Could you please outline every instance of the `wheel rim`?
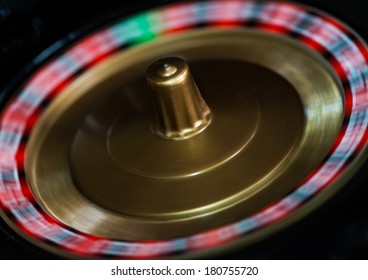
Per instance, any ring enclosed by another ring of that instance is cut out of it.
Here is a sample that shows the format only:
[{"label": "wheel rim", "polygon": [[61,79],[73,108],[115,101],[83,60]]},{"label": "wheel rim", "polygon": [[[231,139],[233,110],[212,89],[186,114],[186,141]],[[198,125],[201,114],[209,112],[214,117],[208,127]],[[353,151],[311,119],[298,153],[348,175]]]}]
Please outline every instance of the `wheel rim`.
[{"label": "wheel rim", "polygon": [[[63,54],[41,68],[8,104],[2,114],[0,134],[0,166],[1,170],[0,199],[3,217],[24,236],[42,247],[58,253],[92,257],[117,257],[126,258],[159,257],[175,255],[211,253],[213,249],[233,246],[238,242],[248,243],[257,236],[266,235],[277,228],[287,225],[289,221],[305,214],[320,203],[345,183],[366,157],[367,127],[367,82],[368,78],[366,45],[355,33],[334,19],[314,10],[287,3],[272,2],[260,3],[248,1],[213,1],[205,2],[173,5],[138,15],[122,21],[89,36],[77,43]],[[39,116],[58,93],[80,74],[109,57],[117,51],[151,41],[163,34],[191,31],[195,28],[221,28],[230,29],[240,27],[250,28],[293,38],[323,56],[336,72],[344,89],[345,107],[344,123],[331,150],[321,165],[306,178],[303,183],[287,196],[258,212],[235,223],[189,236],[167,240],[132,242],[107,239],[79,232],[61,223],[40,208],[28,186],[24,173],[25,149],[29,135]],[[164,24],[160,19],[165,19]]]}]

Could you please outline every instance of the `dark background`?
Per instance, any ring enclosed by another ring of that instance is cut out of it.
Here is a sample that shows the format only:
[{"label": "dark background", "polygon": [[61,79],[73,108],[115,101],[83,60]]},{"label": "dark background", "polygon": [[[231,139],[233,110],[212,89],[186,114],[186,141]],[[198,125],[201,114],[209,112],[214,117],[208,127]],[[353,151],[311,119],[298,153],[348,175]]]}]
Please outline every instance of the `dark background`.
[{"label": "dark background", "polygon": [[[57,50],[56,42],[66,45],[82,35],[91,31],[99,25],[107,23],[115,18],[175,1],[168,0],[134,1],[120,1],[104,0],[100,1],[74,0],[0,0],[0,110],[15,88],[37,67],[33,59],[42,53],[46,57]],[[251,247],[221,257],[228,259],[368,259],[368,174],[368,164],[365,164],[354,178],[333,199],[306,218],[287,229],[260,243]],[[368,41],[368,0],[337,1],[329,0],[302,0],[295,1],[319,8],[337,17],[352,27],[364,38]],[[43,259],[56,258],[22,240],[0,218],[0,259]]]}]

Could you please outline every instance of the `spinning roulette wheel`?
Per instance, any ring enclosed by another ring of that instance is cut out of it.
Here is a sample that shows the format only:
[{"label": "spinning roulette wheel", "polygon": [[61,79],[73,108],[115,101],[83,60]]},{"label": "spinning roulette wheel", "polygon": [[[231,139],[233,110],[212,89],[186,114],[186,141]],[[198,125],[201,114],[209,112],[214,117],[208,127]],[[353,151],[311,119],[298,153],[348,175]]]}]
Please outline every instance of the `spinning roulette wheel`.
[{"label": "spinning roulette wheel", "polygon": [[[40,1],[30,2],[17,12],[30,17],[32,32],[25,31],[20,41],[4,38],[4,71],[9,68],[8,76],[2,83],[0,131],[0,201],[3,233],[1,249],[2,258],[201,258],[358,258],[366,256],[365,177],[367,151],[368,93],[368,52],[363,37],[336,18],[304,4],[278,1],[222,0],[216,1],[154,1],[150,4],[138,1],[122,7],[112,3],[91,4],[89,16],[83,15],[83,9],[65,1],[55,3],[66,8],[62,18],[71,17],[65,26],[47,17],[54,8]],[[6,22],[6,16],[12,17],[10,5],[4,13],[4,29],[12,30],[17,26]],[[47,49],[26,66],[24,61],[36,52],[43,48]],[[62,38],[48,49],[47,41]],[[355,9],[367,4],[357,2]],[[89,23],[81,28],[82,21]]]}]

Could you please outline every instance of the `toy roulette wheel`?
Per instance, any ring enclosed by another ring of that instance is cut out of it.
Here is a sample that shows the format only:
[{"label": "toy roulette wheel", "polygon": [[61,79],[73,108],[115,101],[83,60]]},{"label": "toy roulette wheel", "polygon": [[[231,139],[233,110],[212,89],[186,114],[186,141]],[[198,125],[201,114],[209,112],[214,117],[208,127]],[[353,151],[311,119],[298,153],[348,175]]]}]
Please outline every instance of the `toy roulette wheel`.
[{"label": "toy roulette wheel", "polygon": [[[137,2],[134,11],[117,12],[66,37],[42,53],[3,91],[1,103],[0,138],[0,211],[5,230],[25,246],[36,247],[35,257],[50,256],[73,258],[173,258],[244,257],[267,258],[289,244],[288,236],[300,234],[305,227],[319,232],[317,215],[330,219],[338,219],[334,211],[351,202],[346,202],[333,207],[330,198],[339,191],[345,196],[351,186],[362,185],[367,152],[368,92],[368,52],[364,39],[344,23],[321,11],[303,4],[279,1],[218,0],[185,2],[159,1],[150,5]],[[289,255],[276,253],[275,258]]]}]

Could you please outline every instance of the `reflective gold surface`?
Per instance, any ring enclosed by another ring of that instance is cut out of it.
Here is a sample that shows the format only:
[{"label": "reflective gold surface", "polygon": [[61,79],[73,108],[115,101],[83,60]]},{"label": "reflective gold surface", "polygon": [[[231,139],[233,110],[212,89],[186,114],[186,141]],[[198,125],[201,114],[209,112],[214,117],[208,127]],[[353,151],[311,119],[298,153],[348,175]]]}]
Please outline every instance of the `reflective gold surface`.
[{"label": "reflective gold surface", "polygon": [[159,136],[169,140],[183,140],[194,136],[203,131],[211,123],[211,113],[207,105],[203,99],[190,73],[189,67],[183,59],[176,57],[168,57],[154,62],[148,69],[146,74],[146,78],[148,85],[152,90],[153,95],[154,113],[154,119],[152,131]]},{"label": "reflective gold surface", "polygon": [[[242,30],[218,31],[197,31],[175,36],[165,36],[158,40],[119,54],[84,74],[70,85],[47,109],[33,131],[27,150],[26,173],[34,193],[45,210],[66,224],[81,231],[111,238],[130,240],[165,238],[187,235],[236,221],[283,197],[297,186],[322,160],[330,148],[342,124],[343,100],[336,77],[323,59],[292,40],[264,33]],[[176,56],[186,58],[196,82],[212,113],[212,122],[202,133],[182,141],[167,141],[151,132],[152,112],[150,94],[144,79],[145,70],[155,59],[167,56]]]}]

